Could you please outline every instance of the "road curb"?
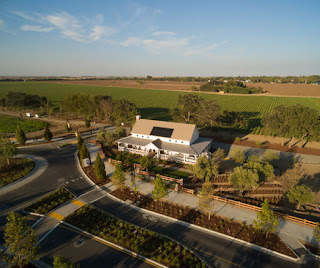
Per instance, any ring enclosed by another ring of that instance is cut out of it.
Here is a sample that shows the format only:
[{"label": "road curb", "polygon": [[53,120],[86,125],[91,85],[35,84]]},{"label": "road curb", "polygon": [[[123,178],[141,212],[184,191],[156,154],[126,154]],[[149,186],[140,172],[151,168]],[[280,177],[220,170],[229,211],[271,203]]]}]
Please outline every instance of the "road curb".
[{"label": "road curb", "polygon": [[143,260],[151,263],[158,267],[167,268],[167,266],[166,266],[148,258],[144,256],[118,245],[113,243],[109,241],[94,235],[81,229],[66,222],[62,221],[61,222],[61,223],[67,225],[67,226],[76,230],[89,236],[108,244],[111,245],[111,246],[121,250],[134,257],[137,257]]},{"label": "road curb", "polygon": [[34,168],[29,174],[22,178],[18,180],[0,188],[0,196],[6,194],[23,186],[31,182],[36,179],[41,175],[44,173],[48,166],[48,163],[46,159],[42,157],[33,155],[28,155],[20,154],[22,155],[17,155],[16,158],[26,158],[31,160],[35,163],[35,167]]}]

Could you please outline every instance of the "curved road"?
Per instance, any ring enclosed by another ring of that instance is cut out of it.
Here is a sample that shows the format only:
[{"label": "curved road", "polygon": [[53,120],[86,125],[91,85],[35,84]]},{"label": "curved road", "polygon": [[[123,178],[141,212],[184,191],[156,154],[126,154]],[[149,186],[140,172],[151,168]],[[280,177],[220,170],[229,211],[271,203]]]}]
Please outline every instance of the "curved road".
[{"label": "curved road", "polygon": [[[182,226],[176,223],[166,222],[159,218],[152,221],[143,213],[137,211],[106,196],[94,203],[94,205],[116,216],[134,224],[151,229],[168,236],[180,242],[199,253],[209,263],[214,267],[301,267],[301,264],[296,263],[262,253],[243,246],[198,230]],[[48,163],[48,168],[43,174],[26,186],[11,192],[4,196],[0,197],[0,226],[5,225],[5,217],[7,213],[13,210],[18,210],[34,199],[39,197],[65,183],[71,191],[79,195],[93,188],[82,176],[77,167],[74,157],[74,153],[76,149],[76,145],[71,145],[58,150],[56,143],[55,143],[20,149],[19,153],[38,155],[47,159]],[[126,262],[128,266],[123,263],[123,267],[147,267],[148,265],[135,262],[135,264]],[[318,262],[308,262],[305,267],[318,267]],[[92,252],[92,256],[97,259],[101,251]],[[76,252],[69,249],[71,255]]]}]

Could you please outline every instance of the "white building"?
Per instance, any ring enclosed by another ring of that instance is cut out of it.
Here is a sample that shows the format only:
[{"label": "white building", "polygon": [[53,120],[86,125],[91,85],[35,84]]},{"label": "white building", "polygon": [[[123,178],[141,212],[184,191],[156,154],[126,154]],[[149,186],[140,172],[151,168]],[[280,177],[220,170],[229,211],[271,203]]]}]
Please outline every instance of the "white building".
[{"label": "white building", "polygon": [[141,119],[137,116],[137,121],[132,130],[130,136],[122,138],[116,141],[118,144],[118,150],[143,155],[154,154],[154,156],[161,159],[190,164],[194,164],[198,156],[202,154],[207,154],[213,139],[207,138],[199,137],[199,132],[196,125],[152,120]]}]

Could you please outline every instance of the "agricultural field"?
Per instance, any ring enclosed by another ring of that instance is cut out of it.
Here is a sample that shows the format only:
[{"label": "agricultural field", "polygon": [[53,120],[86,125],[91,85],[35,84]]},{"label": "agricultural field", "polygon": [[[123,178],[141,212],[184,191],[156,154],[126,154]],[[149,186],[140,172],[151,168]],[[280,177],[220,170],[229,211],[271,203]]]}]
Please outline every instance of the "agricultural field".
[{"label": "agricultural field", "polygon": [[36,120],[25,120],[20,118],[4,115],[0,115],[0,132],[9,133],[14,133],[16,128],[17,128],[17,125],[20,125],[21,129],[26,133],[44,129],[46,124],[44,122]]},{"label": "agricultural field", "polygon": [[[88,85],[60,84],[54,83],[32,82],[0,82],[0,98],[4,97],[8,91],[22,91],[31,94],[37,94],[41,96],[45,96],[56,105],[58,106],[66,95],[78,93],[108,95],[112,96],[114,99],[125,98],[136,104],[142,117],[148,119],[171,120],[170,109],[176,107],[179,94],[191,94],[186,92],[132,88],[114,87],[108,87]],[[265,96],[258,96],[248,95],[244,96],[234,95],[223,95],[200,93],[191,92],[194,94],[199,94],[205,99],[215,99],[223,110],[236,111],[244,112],[250,123],[248,128],[251,130],[260,125],[260,121],[263,114],[272,112],[273,108],[279,105],[283,105],[288,106],[300,103],[301,104],[320,111],[320,98],[287,97]]]}]

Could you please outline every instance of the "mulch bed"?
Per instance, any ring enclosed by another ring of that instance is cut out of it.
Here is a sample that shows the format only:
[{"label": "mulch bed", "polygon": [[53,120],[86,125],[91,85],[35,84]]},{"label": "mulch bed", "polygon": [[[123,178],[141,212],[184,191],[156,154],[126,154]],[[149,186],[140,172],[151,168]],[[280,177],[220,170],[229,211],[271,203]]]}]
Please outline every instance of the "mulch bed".
[{"label": "mulch bed", "polygon": [[111,181],[110,180],[110,179],[106,177],[105,179],[101,180],[96,177],[94,166],[87,166],[89,167],[84,167],[83,170],[88,177],[96,184],[99,186],[101,186]]},{"label": "mulch bed", "polygon": [[249,242],[281,253],[293,257],[297,256],[281,240],[276,234],[270,234],[267,238],[265,233],[258,231],[254,228],[243,223],[240,223],[229,219],[214,215],[209,219],[208,215],[204,214],[197,210],[173,203],[161,201],[155,201],[151,198],[140,193],[135,194],[132,189],[126,188],[122,190],[118,189],[112,192],[111,194],[124,201],[128,199],[134,202],[138,202],[139,207],[159,213],[190,223],[212,230]]}]

